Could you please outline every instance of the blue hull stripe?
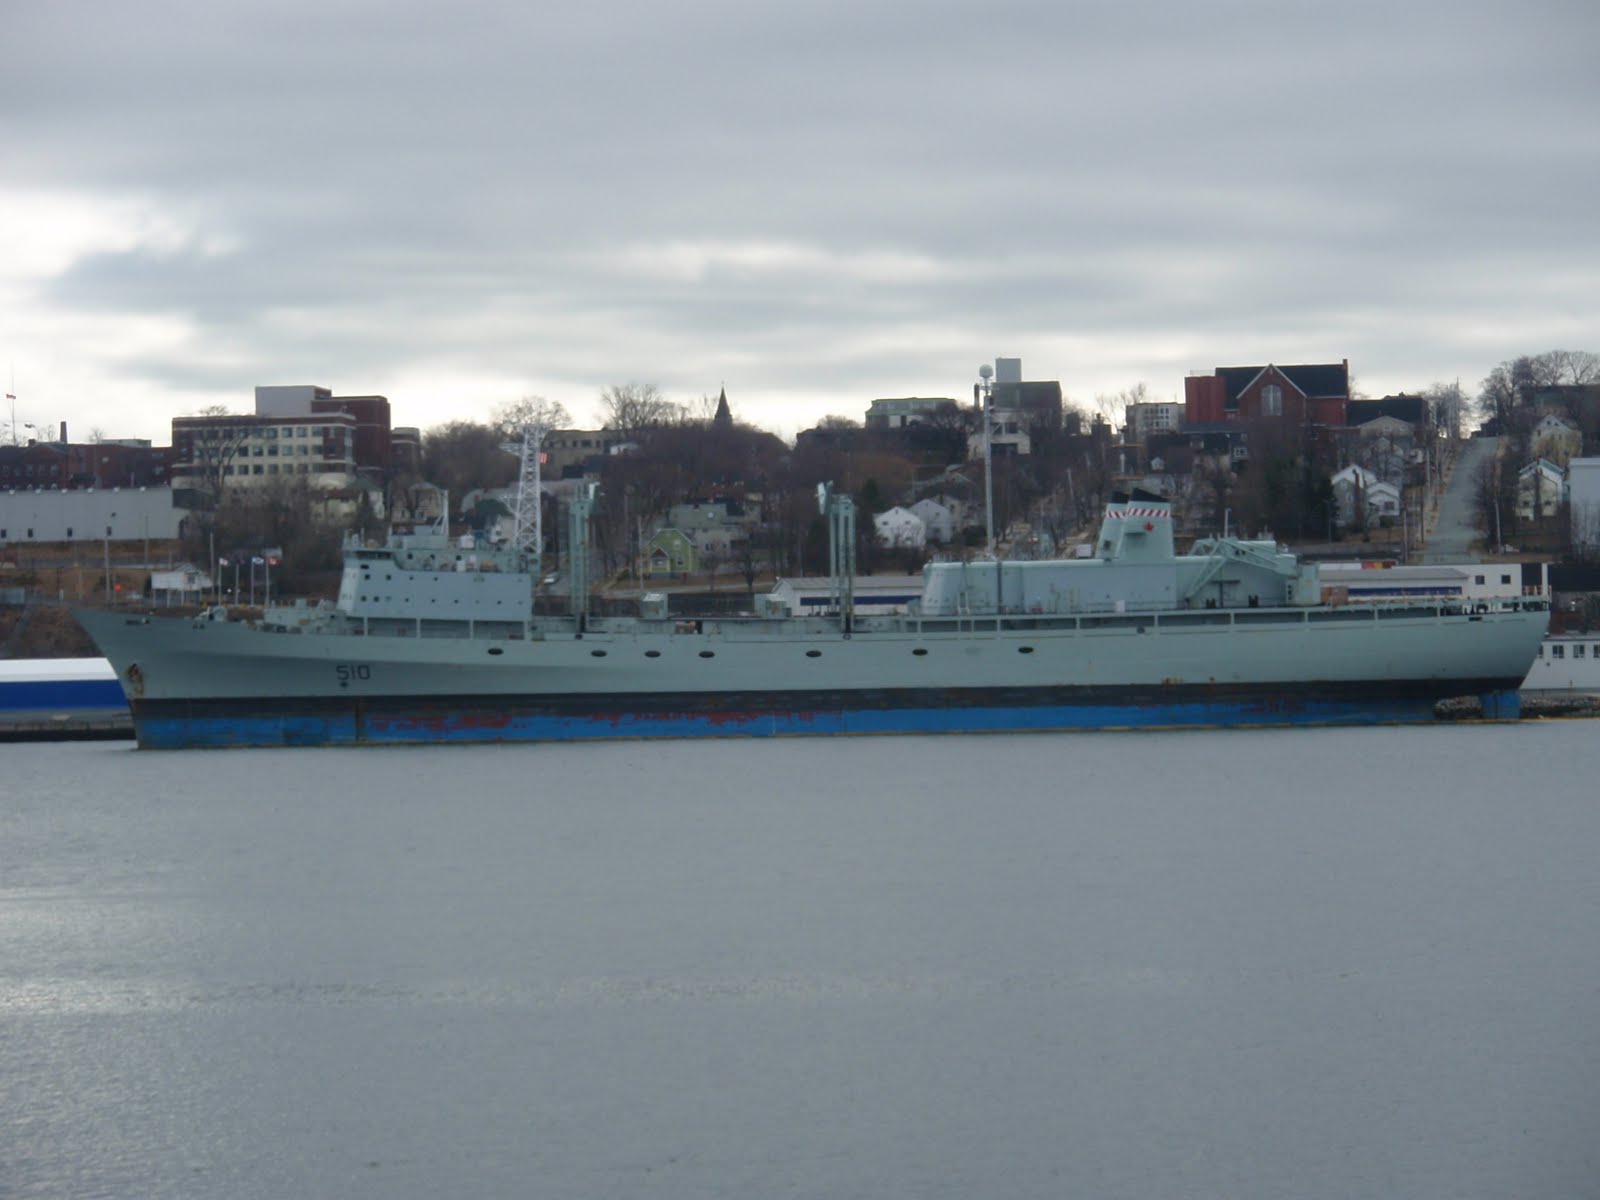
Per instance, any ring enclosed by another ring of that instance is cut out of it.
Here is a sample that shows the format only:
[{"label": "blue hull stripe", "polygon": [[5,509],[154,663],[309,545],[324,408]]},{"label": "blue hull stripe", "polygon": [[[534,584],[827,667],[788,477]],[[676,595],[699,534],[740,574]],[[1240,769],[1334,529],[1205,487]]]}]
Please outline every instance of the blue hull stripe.
[{"label": "blue hull stripe", "polygon": [[[1164,705],[1134,704],[912,708],[857,710],[694,712],[592,715],[512,714],[487,723],[480,714],[430,713],[424,716],[328,714],[137,716],[139,744],[153,748],[342,744],[555,741],[594,739],[902,734],[952,732],[984,733],[1165,728],[1211,728],[1312,725],[1364,725],[1434,721],[1434,699],[1411,697],[1387,701],[1297,698],[1292,701],[1191,701]],[[1515,716],[1514,696],[1501,702],[1493,716]]]}]

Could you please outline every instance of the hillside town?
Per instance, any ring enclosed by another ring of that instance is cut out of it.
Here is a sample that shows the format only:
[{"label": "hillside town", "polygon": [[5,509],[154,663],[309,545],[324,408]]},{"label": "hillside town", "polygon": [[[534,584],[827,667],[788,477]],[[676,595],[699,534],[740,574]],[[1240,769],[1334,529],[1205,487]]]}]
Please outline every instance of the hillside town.
[{"label": "hillside town", "polygon": [[[1111,491],[1135,487],[1170,498],[1181,537],[1232,531],[1276,539],[1320,560],[1445,561],[1473,556],[1535,558],[1582,567],[1600,555],[1600,355],[1558,350],[1497,365],[1472,396],[1455,383],[1371,398],[1358,392],[1350,362],[1223,366],[1188,374],[1167,401],[1143,384],[1085,406],[1069,402],[1060,381],[1028,379],[1020,359],[998,357],[966,394],[867,398],[860,413],[827,416],[789,442],[741,421],[727,389],[684,405],[646,384],[616,385],[599,397],[600,421],[581,427],[562,404],[528,396],[480,420],[460,419],[425,431],[397,424],[383,395],[337,395],[318,385],[257,387],[247,413],[217,407],[171,418],[169,445],[99,433],[74,441],[68,423],[7,425],[0,448],[0,598],[14,611],[36,601],[259,604],[274,596],[331,596],[346,531],[369,537],[446,518],[452,533],[500,546],[513,538],[522,443],[535,431],[543,537],[542,589],[559,598],[570,548],[561,512],[578,490],[594,486],[587,578],[598,594],[623,602],[649,589],[698,593],[723,604],[827,571],[827,533],[814,496],[821,482],[853,497],[859,515],[857,565],[863,576],[905,580],[932,560],[986,555],[1020,559],[1066,556],[1092,534]],[[1446,483],[1468,470],[1475,540],[1456,547],[1435,532]],[[13,616],[1,645],[16,654],[25,622]]]}]

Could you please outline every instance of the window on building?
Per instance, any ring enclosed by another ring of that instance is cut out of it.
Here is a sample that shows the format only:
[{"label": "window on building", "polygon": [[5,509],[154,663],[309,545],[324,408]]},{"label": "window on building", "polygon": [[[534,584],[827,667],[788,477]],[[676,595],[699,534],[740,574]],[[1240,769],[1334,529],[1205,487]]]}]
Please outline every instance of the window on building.
[{"label": "window on building", "polygon": [[[1585,658],[1586,646],[1580,643],[1573,646],[1573,658],[1578,659]],[[69,528],[69,537],[71,532]]]},{"label": "window on building", "polygon": [[1485,575],[1474,575],[1474,584],[1480,586],[1485,583]]},{"label": "window on building", "polygon": [[1261,391],[1261,411],[1264,416],[1278,416],[1282,414],[1282,399],[1281,386],[1274,384],[1266,384]]},{"label": "window on building", "polygon": [[1509,585],[1511,582],[1511,574],[1502,574],[1500,578],[1501,585]]},{"label": "window on building", "polygon": [[1560,659],[1565,657],[1563,645],[1556,644],[1551,646],[1551,655],[1552,659]]}]

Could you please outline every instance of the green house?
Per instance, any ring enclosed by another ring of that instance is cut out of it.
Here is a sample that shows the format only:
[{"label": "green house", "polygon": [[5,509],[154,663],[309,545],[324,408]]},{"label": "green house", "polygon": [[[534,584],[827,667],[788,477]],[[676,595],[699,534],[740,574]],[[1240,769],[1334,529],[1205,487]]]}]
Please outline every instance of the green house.
[{"label": "green house", "polygon": [[672,527],[665,527],[646,541],[643,550],[645,576],[651,578],[664,578],[682,576],[695,572],[698,568],[698,559],[693,541],[684,532]]}]

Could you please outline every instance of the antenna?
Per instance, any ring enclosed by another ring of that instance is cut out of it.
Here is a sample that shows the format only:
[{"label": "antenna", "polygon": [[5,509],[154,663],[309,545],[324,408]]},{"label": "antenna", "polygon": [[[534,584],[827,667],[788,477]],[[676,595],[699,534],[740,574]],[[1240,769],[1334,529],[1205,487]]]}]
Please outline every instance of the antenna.
[{"label": "antenna", "polygon": [[532,556],[535,578],[542,569],[542,519],[541,488],[542,442],[547,429],[541,422],[524,425],[522,442],[505,444],[502,449],[520,457],[516,502],[513,513],[513,544]]}]

